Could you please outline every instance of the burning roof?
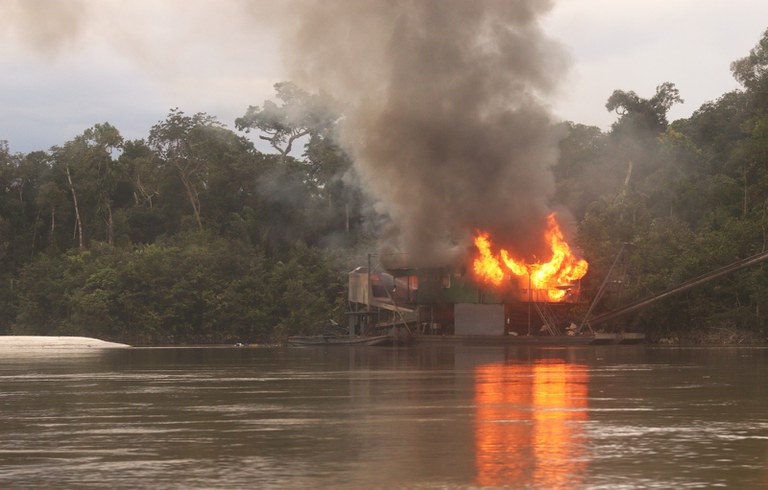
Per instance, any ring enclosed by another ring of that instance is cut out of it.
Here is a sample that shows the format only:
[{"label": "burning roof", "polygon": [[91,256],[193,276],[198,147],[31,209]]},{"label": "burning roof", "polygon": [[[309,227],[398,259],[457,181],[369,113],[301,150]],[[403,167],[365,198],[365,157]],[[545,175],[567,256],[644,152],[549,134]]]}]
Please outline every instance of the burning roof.
[{"label": "burning roof", "polygon": [[588,263],[574,255],[564,237],[556,218],[555,212],[547,216],[547,229],[545,233],[545,240],[551,249],[551,257],[545,262],[540,261],[529,263],[521,259],[514,259],[506,248],[500,248],[496,253],[488,233],[478,231],[474,241],[477,251],[473,264],[473,270],[476,277],[480,282],[497,286],[502,286],[508,277],[517,279],[523,289],[534,290],[546,290],[546,301],[560,301],[566,297],[568,289],[585,275],[588,269]]}]

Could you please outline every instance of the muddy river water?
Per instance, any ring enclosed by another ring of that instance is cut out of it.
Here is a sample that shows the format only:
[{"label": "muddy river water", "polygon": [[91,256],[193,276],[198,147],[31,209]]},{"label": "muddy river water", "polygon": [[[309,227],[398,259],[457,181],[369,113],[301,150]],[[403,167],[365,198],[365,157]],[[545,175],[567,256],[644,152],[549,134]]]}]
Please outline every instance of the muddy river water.
[{"label": "muddy river water", "polygon": [[768,348],[579,347],[575,348],[433,346],[400,348],[384,347],[279,348],[275,347],[147,348],[73,354],[4,352],[0,360],[0,488],[439,488],[443,489],[498,488],[529,489],[768,488]]}]

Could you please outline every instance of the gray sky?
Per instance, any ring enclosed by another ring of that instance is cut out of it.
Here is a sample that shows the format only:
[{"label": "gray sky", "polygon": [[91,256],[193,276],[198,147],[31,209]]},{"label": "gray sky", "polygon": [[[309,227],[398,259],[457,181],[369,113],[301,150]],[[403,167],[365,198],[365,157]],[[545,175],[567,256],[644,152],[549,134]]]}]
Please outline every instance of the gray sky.
[{"label": "gray sky", "polygon": [[[64,143],[95,123],[110,122],[127,138],[144,138],[153,124],[163,119],[173,106],[189,113],[203,111],[216,116],[229,127],[247,108],[273,96],[272,84],[284,79],[278,43],[269,28],[268,12],[253,7],[246,16],[240,8],[242,0],[0,0],[0,140],[7,140],[12,151],[29,152]],[[675,82],[686,103],[672,109],[670,119],[689,116],[700,105],[738,87],[728,70],[731,61],[747,55],[768,27],[768,2],[759,0],[560,0],[542,21],[547,32],[562,44],[572,60],[570,70],[561,82],[559,92],[548,101],[552,111],[562,118],[607,129],[616,118],[603,107],[613,89],[633,90],[643,97],[650,97],[661,82]]]}]

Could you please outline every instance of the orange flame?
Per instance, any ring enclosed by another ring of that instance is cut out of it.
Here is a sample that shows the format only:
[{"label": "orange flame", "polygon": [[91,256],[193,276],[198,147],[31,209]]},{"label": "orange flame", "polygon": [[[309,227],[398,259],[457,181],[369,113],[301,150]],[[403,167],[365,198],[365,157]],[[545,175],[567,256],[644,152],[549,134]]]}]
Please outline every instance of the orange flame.
[{"label": "orange flame", "polygon": [[504,278],[504,273],[498,261],[492,254],[490,241],[486,232],[478,235],[474,241],[480,255],[475,259],[473,268],[476,274],[490,282],[497,285],[501,284]]},{"label": "orange flame", "polygon": [[506,249],[501,249],[498,255],[493,254],[489,234],[479,232],[474,241],[479,255],[474,259],[473,268],[477,277],[484,282],[498,286],[503,283],[505,275],[504,267],[514,275],[520,278],[530,277],[531,288],[546,291],[548,301],[560,301],[565,297],[566,290],[557,287],[570,285],[582,278],[588,270],[588,264],[585,260],[576,258],[565,240],[554,213],[547,216],[547,227],[545,238],[552,252],[552,257],[548,262],[531,264],[512,258]]}]

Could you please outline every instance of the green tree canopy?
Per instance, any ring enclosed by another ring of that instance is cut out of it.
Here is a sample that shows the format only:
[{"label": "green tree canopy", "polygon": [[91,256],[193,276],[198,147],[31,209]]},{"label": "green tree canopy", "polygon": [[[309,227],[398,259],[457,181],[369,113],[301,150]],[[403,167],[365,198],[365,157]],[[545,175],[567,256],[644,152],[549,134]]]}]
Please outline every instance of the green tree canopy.
[{"label": "green tree canopy", "polygon": [[751,49],[748,55],[731,63],[731,70],[734,78],[746,88],[755,92],[768,84],[768,29],[765,30],[762,37],[754,48]]},{"label": "green tree canopy", "polygon": [[270,100],[265,101],[261,106],[249,106],[245,114],[241,117],[236,119],[235,124],[238,129],[248,132],[255,130],[260,131],[259,138],[268,142],[284,159],[290,154],[296,141],[306,136],[323,134],[330,130],[339,116],[331,108],[331,101],[326,97],[309,93],[290,82],[281,82],[274,85],[280,105]]},{"label": "green tree canopy", "polygon": [[645,129],[655,131],[662,131],[668,126],[667,113],[674,104],[683,102],[678,90],[673,83],[666,82],[656,87],[656,93],[649,99],[640,98],[634,91],[615,90],[609,98],[606,104],[606,109],[617,113],[620,117],[619,121],[613,125],[615,131],[623,126],[631,125],[638,129]]}]

